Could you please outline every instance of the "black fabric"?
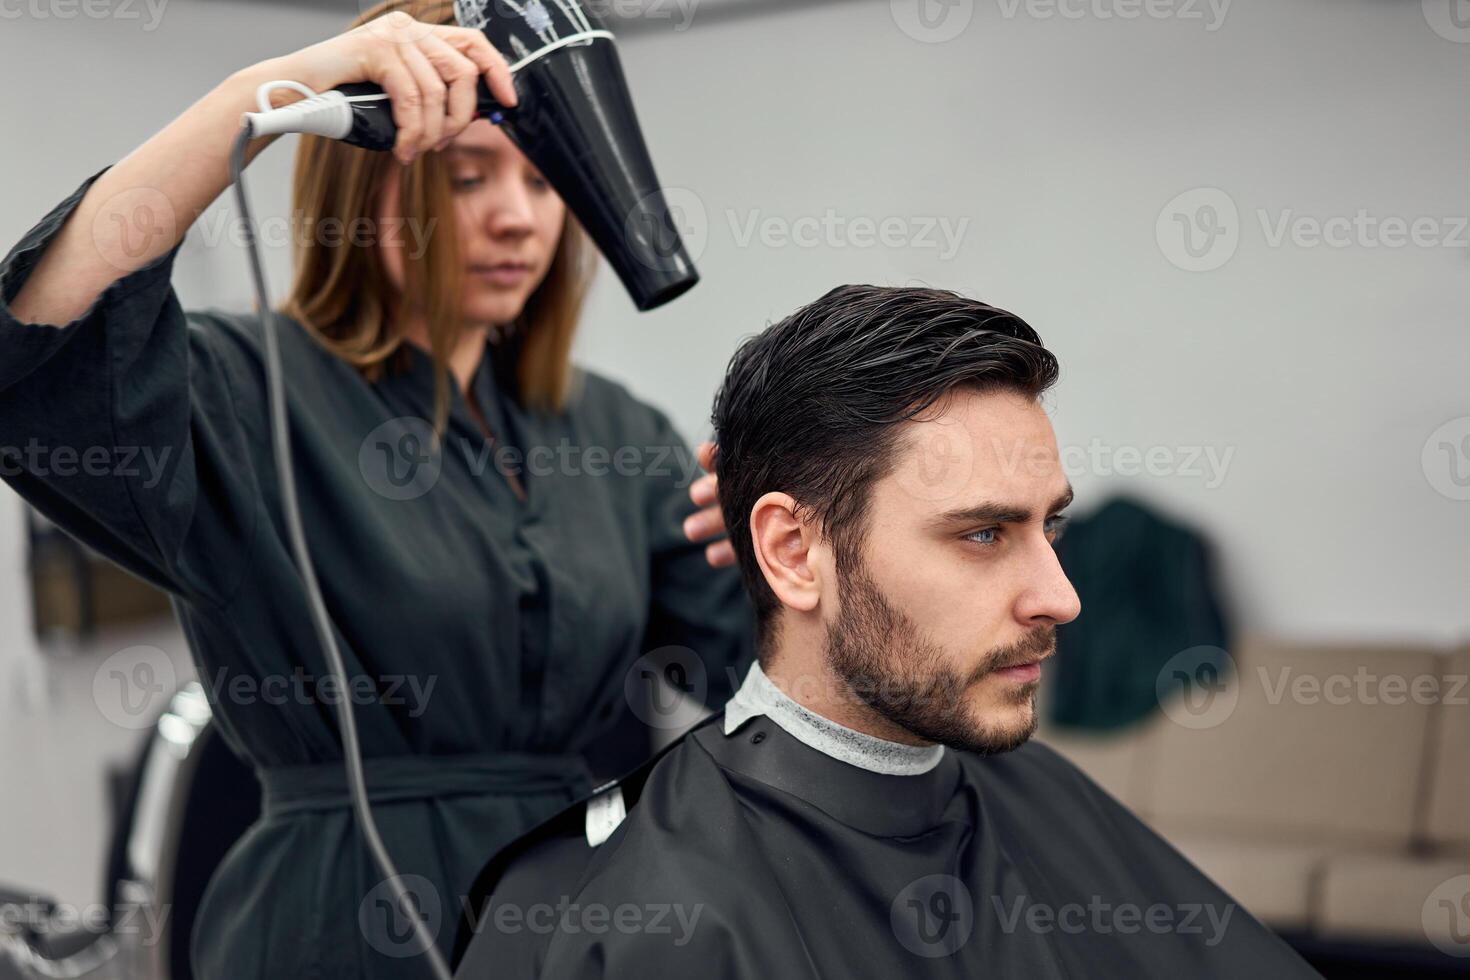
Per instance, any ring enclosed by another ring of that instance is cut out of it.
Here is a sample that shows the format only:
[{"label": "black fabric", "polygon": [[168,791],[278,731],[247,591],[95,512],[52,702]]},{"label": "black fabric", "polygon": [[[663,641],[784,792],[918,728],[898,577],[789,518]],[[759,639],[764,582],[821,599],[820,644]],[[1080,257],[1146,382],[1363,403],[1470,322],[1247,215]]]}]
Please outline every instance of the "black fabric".
[{"label": "black fabric", "polygon": [[[488,343],[472,389],[492,431],[483,429],[456,387],[436,479],[402,500],[371,469],[376,451],[393,448],[406,420],[433,418],[432,364],[427,354],[408,344],[404,366],[374,384],[315,342],[300,323],[278,318],[303,524],[350,678],[376,694],[353,704],[365,757],[503,757],[503,761],[587,755],[626,710],[623,678],[640,654],[669,643],[685,646],[705,665],[708,703],[721,704],[752,654],[753,616],[735,568],[712,569],[681,527],[694,508],[679,461],[693,457],[666,417],[608,378],[578,370],[570,403],[558,414],[531,411],[505,388],[507,351]],[[334,704],[318,683],[328,673],[285,534],[269,438],[260,328],[254,315],[182,310],[169,282],[176,251],[112,283],[78,319],[60,327],[20,323],[8,307],[43,251],[91,185],[95,175],[39,222],[0,263],[0,467],[8,485],[73,536],[171,594],[222,736],[266,782],[279,767],[329,766],[342,758]],[[341,794],[334,805],[265,813],[233,847],[210,883],[198,915],[191,957],[201,980],[402,976],[413,966],[365,941],[358,914],[380,879]],[[405,875],[418,875],[443,912],[434,926],[448,953],[455,910],[488,856],[589,789],[584,766],[547,781],[541,762],[467,790],[460,778],[438,793],[432,784],[375,808],[383,838]],[[523,500],[489,454],[489,437],[522,453]],[[640,456],[619,466],[607,459],[625,446]]]},{"label": "black fabric", "polygon": [[922,776],[889,776],[858,769],[801,744],[765,717],[756,717],[726,737],[717,723],[702,726],[629,783],[638,791],[627,817],[607,841],[594,849],[576,832],[586,804],[579,804],[502,853],[468,928],[474,929],[455,976],[461,980],[490,980],[498,963],[516,964],[520,975],[562,979],[631,976],[725,978],[1004,977],[1049,978],[1306,978],[1318,976],[1300,957],[1086,776],[1039,741],[991,758],[949,751],[939,766]]},{"label": "black fabric", "polygon": [[[645,760],[619,778],[600,784],[593,792],[531,830],[500,851],[481,869],[464,905],[457,928],[452,961],[457,975],[527,977],[534,976],[541,944],[524,935],[508,942],[498,938],[475,944],[473,954],[467,954],[493,908],[507,903],[522,908],[550,896],[569,894],[596,852],[586,837],[586,808],[588,801],[600,793],[615,788],[628,808],[637,804],[648,777],[661,759],[681,745],[682,738],[667,745],[656,755]],[[717,713],[704,719],[690,731],[720,722],[723,714]]]},{"label": "black fabric", "polygon": [[1087,517],[1075,518],[1058,544],[1059,561],[1082,601],[1082,615],[1057,629],[1057,653],[1047,692],[1048,716],[1058,726],[1100,730],[1123,728],[1151,715],[1159,706],[1162,673],[1172,659],[1181,669],[1162,679],[1164,696],[1181,696],[1179,685],[1219,681],[1227,668],[1225,653],[1231,640],[1226,613],[1218,593],[1212,552],[1201,534],[1165,518],[1137,501],[1118,497]]}]

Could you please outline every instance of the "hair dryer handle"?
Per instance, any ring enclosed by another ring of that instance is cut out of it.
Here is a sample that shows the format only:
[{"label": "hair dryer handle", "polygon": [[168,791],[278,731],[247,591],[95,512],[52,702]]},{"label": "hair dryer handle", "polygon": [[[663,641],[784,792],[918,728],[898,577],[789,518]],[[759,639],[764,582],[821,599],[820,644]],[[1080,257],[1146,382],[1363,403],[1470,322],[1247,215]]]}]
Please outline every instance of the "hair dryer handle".
[{"label": "hair dryer handle", "polygon": [[[353,114],[352,129],[342,140],[349,144],[373,150],[391,150],[396,142],[397,126],[393,119],[390,101],[385,91],[374,83],[363,82],[339,86],[337,90],[349,99]],[[497,125],[504,117],[505,110],[492,96],[484,78],[480,77],[477,83],[477,118],[488,118]]]}]

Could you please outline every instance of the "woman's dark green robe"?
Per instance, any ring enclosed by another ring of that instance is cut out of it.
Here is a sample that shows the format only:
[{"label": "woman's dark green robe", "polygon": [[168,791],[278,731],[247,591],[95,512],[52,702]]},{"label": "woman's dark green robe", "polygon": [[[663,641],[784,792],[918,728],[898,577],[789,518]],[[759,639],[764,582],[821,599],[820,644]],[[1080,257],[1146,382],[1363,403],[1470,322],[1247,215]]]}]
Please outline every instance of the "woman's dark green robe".
[{"label": "woman's dark green robe", "polygon": [[[371,384],[287,317],[278,318],[303,525],[348,671],[375,814],[388,849],[421,894],[424,915],[447,955],[461,900],[492,853],[591,788],[583,755],[625,710],[625,679],[641,655],[668,646],[685,646],[703,661],[706,703],[719,705],[751,655],[753,616],[734,568],[712,569],[683,532],[692,456],[665,416],[604,377],[578,371],[571,401],[559,415],[529,411],[515,397],[512,349],[489,344],[472,386],[494,443],[455,389],[441,452],[419,440],[433,415],[431,362],[408,344],[405,368]],[[197,977],[224,980],[426,975],[394,932],[379,874],[359,837],[345,792],[335,707],[315,682],[327,673],[285,531],[269,439],[260,327],[253,316],[183,311],[169,283],[175,251],[111,284],[82,316],[61,328],[19,323],[8,307],[41,253],[96,177],[92,177],[29,232],[0,265],[0,449],[6,481],[35,507],[80,540],[171,594],[221,731],[264,783],[265,810],[217,869],[199,911],[191,948]],[[68,447],[92,464],[62,466]]]}]

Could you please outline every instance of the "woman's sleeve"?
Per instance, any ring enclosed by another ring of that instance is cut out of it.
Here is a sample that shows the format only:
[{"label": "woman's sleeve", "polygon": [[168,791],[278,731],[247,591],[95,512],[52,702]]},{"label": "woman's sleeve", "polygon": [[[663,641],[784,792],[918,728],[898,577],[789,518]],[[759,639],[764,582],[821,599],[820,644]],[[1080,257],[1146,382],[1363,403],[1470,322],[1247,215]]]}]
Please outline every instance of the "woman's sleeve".
[{"label": "woman's sleeve", "polygon": [[145,580],[176,595],[222,602],[242,576],[256,512],[251,455],[236,415],[260,399],[241,382],[242,369],[226,355],[217,330],[187,319],[169,282],[178,246],[154,262],[113,281],[80,317],[62,326],[22,323],[9,307],[42,254],[101,172],[91,177],[28,232],[0,264],[0,475],[18,494],[69,534]]},{"label": "woman's sleeve", "polygon": [[689,485],[702,474],[691,451],[664,414],[655,410],[656,434],[651,443],[661,451],[667,446],[666,465],[651,467],[648,479],[653,570],[651,607],[645,651],[675,644],[692,650],[704,663],[707,681],[706,706],[719,710],[743,680],[754,654],[754,608],[746,593],[737,567],[713,568],[704,557],[708,542],[691,542],[681,528],[685,519],[698,509],[689,498]]}]

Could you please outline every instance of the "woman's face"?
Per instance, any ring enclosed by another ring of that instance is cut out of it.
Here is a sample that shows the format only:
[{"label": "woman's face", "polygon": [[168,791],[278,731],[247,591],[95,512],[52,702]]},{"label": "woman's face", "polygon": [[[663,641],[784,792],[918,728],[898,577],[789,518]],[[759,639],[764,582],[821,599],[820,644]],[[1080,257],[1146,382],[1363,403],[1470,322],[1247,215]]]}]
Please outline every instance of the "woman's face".
[{"label": "woman's face", "polygon": [[[456,205],[463,272],[461,300],[465,322],[484,325],[508,322],[518,315],[549,269],[563,228],[565,205],[539,172],[500,129],[482,118],[471,123],[441,152],[449,168]],[[379,236],[386,273],[400,292],[404,286],[404,251],[422,247],[428,236],[421,230],[405,228],[401,234]],[[401,227],[398,167],[391,168],[380,198],[380,228]]]}]

